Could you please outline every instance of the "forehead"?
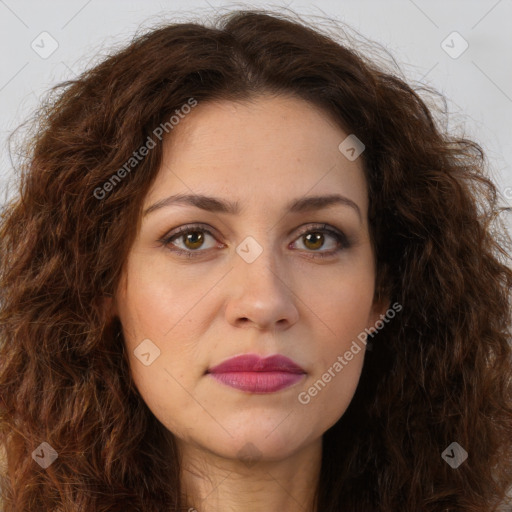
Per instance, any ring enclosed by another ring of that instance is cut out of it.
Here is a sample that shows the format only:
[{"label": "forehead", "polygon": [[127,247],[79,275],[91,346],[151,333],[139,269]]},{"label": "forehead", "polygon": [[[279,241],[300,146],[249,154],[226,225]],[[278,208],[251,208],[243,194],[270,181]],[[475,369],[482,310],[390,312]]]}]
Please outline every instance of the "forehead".
[{"label": "forehead", "polygon": [[287,202],[292,197],[338,193],[348,196],[358,204],[364,213],[367,208],[367,192],[361,158],[352,161],[346,158],[339,148],[340,143],[349,135],[324,112],[314,105],[299,98],[284,96],[260,96],[245,102],[220,101],[199,103],[189,114],[183,116],[164,141],[163,160],[156,179],[146,198],[145,204],[159,200],[170,193],[199,193],[229,197],[245,203],[272,204]]}]

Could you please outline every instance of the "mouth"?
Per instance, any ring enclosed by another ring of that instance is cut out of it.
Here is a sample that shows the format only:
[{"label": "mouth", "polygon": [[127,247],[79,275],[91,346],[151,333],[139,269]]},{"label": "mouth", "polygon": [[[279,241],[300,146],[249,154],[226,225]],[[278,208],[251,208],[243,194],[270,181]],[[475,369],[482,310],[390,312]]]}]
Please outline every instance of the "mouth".
[{"label": "mouth", "polygon": [[218,365],[208,369],[205,373],[223,384],[239,390],[251,393],[272,393],[289,387],[302,380],[306,374],[305,370],[292,360],[282,355],[275,355],[263,358],[255,354],[246,354],[231,358]]}]

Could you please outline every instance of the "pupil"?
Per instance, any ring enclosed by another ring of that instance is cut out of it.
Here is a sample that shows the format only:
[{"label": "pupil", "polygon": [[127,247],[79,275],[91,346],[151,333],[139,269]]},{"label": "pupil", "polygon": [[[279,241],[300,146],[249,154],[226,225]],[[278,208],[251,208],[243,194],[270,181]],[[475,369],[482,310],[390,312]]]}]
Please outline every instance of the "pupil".
[{"label": "pupil", "polygon": [[[311,233],[307,235],[306,234],[307,241],[317,245],[313,248],[318,248],[318,242],[320,242],[320,246],[323,244],[321,243],[323,235],[320,233]],[[316,241],[312,240],[310,240],[311,237],[315,237],[316,239]]]},{"label": "pupil", "polygon": [[[189,241],[194,247],[192,248],[197,248],[197,245],[201,246],[203,236],[202,233],[198,232],[194,232],[187,235],[186,236],[186,245]],[[195,238],[196,240],[193,239]]]}]

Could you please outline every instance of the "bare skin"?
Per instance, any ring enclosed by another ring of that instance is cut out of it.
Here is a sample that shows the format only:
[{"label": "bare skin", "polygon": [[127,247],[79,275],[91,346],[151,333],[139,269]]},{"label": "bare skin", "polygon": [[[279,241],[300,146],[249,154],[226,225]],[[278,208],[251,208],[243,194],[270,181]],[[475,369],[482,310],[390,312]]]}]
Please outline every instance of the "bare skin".
[{"label": "bare skin", "polygon": [[[148,407],[177,440],[183,465],[182,484],[187,505],[203,512],[315,510],[314,495],[320,476],[322,435],[344,414],[355,393],[364,360],[364,345],[336,374],[331,370],[329,382],[317,393],[307,391],[348,351],[363,330],[372,327],[389,304],[374,304],[375,262],[369,236],[367,187],[360,158],[350,162],[337,147],[348,135],[313,105],[296,98],[263,96],[248,103],[201,103],[176,126],[165,143],[163,163],[156,179],[145,199],[144,210],[175,194],[201,194],[240,204],[239,214],[206,211],[195,206],[176,203],[154,208],[143,217],[140,230],[132,247],[112,307],[121,320],[133,378]],[[231,357],[249,353],[265,356],[282,353],[306,370],[299,382],[273,393],[250,393],[219,382],[204,372]],[[293,199],[338,194],[351,201],[289,213],[286,208]],[[143,340],[152,340],[145,350],[159,356],[146,366],[134,352]],[[192,224],[191,235],[181,234],[169,241],[176,228]],[[323,225],[348,239],[348,245],[322,229]],[[261,253],[250,263],[240,255],[255,255],[260,247]],[[299,401],[300,392],[309,397],[309,403]],[[189,258],[174,250],[195,254]]]}]

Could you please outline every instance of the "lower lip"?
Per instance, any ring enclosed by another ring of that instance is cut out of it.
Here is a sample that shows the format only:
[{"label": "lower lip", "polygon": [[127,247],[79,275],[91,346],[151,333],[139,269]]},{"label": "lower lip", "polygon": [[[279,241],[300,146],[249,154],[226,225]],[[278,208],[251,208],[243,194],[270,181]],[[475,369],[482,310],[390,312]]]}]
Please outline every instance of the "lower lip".
[{"label": "lower lip", "polygon": [[301,380],[305,374],[301,373],[277,372],[227,372],[225,373],[210,373],[211,377],[224,384],[233,388],[248,392],[257,393],[272,393],[289,387]]}]

